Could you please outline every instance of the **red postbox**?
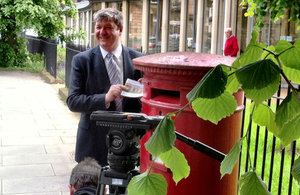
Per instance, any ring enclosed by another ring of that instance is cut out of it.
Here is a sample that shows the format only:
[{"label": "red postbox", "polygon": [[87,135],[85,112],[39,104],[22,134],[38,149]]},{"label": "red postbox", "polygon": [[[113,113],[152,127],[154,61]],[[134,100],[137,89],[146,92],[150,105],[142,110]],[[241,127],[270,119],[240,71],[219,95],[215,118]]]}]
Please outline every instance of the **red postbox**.
[{"label": "red postbox", "polygon": [[[186,52],[168,52],[144,56],[133,60],[135,68],[143,71],[144,94],[141,99],[142,103],[142,112],[150,116],[162,115],[179,110],[188,103],[186,96],[189,92],[201,79],[208,71],[219,64],[231,65],[235,58],[227,57],[220,55]],[[151,172],[160,173],[166,178],[168,185],[168,195],[196,194],[203,195],[233,195],[237,194],[238,178],[238,166],[235,166],[232,174],[224,176],[221,181],[220,166],[220,162],[194,149],[182,141],[176,140],[175,147],[181,151],[185,156],[191,169],[189,177],[182,180],[176,185],[172,178],[172,172],[160,162],[154,162]],[[186,108],[180,115],[175,124],[176,131],[186,136],[203,143],[225,154],[227,154],[241,136],[241,122],[243,106],[243,99],[244,95],[243,91],[239,91],[234,94],[238,104],[238,106],[234,114],[221,120],[217,125],[202,119],[197,116],[191,107]],[[149,152],[146,150],[144,145],[152,135],[149,131],[141,140],[141,150],[140,154],[141,162],[140,168],[141,172],[145,172],[152,165],[152,158]]]}]

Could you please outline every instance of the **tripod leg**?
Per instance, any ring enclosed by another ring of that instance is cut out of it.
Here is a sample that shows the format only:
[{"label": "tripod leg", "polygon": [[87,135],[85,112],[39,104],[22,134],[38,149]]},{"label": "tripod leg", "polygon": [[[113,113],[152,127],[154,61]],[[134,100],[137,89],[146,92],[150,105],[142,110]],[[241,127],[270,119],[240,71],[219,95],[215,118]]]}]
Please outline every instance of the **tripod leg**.
[{"label": "tripod leg", "polygon": [[119,195],[119,188],[118,186],[114,193],[114,195]]},{"label": "tripod leg", "polygon": [[105,189],[106,185],[105,184],[101,184],[100,193],[100,195],[105,195]]}]

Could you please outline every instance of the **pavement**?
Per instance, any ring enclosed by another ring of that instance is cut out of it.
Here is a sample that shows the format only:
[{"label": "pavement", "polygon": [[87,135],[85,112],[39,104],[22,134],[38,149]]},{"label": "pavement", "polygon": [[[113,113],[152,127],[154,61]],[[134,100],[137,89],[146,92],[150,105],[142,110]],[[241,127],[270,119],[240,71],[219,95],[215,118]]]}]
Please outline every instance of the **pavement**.
[{"label": "pavement", "polygon": [[70,174],[73,167],[77,164],[74,160],[74,155],[77,127],[79,119],[79,114],[70,112],[64,100],[59,93],[60,89],[65,88],[64,84],[56,83],[49,84],[40,74],[19,71],[0,71],[0,195],[70,195],[68,187]]}]

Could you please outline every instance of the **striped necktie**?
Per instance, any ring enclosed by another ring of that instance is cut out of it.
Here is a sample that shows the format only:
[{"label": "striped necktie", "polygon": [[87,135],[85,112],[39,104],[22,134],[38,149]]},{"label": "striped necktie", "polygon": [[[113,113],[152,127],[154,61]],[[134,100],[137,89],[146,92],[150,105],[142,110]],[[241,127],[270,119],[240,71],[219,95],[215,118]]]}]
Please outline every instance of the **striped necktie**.
[{"label": "striped necktie", "polygon": [[[106,56],[106,57],[108,60],[108,66],[107,64],[108,70],[108,74],[112,85],[120,84],[120,82],[119,73],[117,69],[117,64],[113,58],[114,54],[112,53],[108,53]],[[122,111],[122,100],[118,98],[115,99],[116,109],[118,111]]]}]

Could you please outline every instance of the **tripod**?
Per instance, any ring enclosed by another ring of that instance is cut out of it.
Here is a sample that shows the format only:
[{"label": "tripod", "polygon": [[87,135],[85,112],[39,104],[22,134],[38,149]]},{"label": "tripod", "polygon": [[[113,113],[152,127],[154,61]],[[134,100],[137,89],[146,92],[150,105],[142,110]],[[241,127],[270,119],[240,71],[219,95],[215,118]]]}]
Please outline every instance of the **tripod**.
[{"label": "tripod", "polygon": [[[127,195],[127,187],[132,177],[137,175],[141,173],[140,172],[138,168],[128,171],[130,172],[124,173],[126,172],[120,172],[110,168],[110,166],[107,166],[102,168],[101,172],[99,174],[98,186],[97,188],[96,195],[105,195],[105,188],[107,184],[110,188],[110,192],[109,195]],[[111,191],[115,191],[112,194]]]},{"label": "tripod", "polygon": [[[138,113],[131,113],[96,111],[91,114],[91,120],[96,120],[96,125],[110,128],[106,138],[106,143],[108,150],[108,162],[109,166],[105,166],[99,174],[98,186],[97,188],[96,195],[104,195],[106,185],[110,186],[110,194],[108,195],[127,195],[127,187],[132,177],[140,174],[140,171],[136,167],[139,160],[138,158],[140,150],[139,141],[145,134],[147,130],[152,129],[158,125],[163,118],[163,116],[155,116],[153,117]],[[185,136],[175,131],[176,138],[191,146],[195,149],[212,158],[221,162],[225,157],[226,155],[198,141]]]}]

